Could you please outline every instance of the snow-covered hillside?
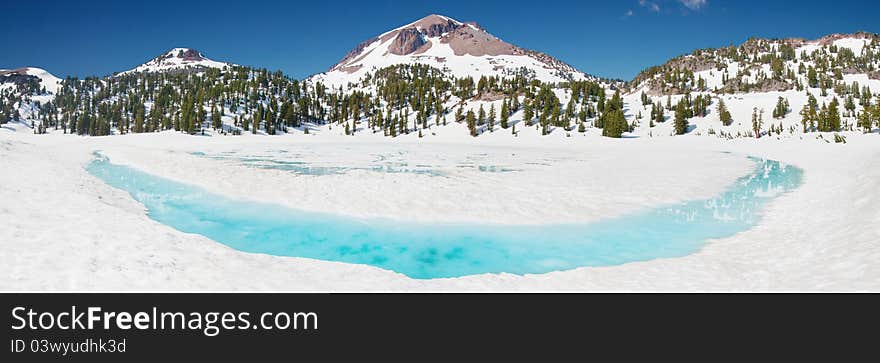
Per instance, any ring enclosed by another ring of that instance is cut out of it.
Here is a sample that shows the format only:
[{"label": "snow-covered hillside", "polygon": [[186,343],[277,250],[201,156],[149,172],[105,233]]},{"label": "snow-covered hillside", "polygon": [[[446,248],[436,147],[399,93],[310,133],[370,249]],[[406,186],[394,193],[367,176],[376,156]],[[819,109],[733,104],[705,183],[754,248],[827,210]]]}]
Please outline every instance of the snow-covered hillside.
[{"label": "snow-covered hillside", "polygon": [[43,69],[34,67],[25,67],[11,70],[0,70],[0,95],[3,102],[0,102],[0,118],[1,122],[12,121],[18,121],[28,125],[39,118],[39,111],[42,106],[51,102],[57,94],[62,80]]},{"label": "snow-covered hillside", "polygon": [[589,77],[573,67],[546,54],[521,48],[506,42],[492,35],[475,23],[465,23],[440,15],[430,15],[419,20],[389,31],[363,42],[351,51],[327,72],[313,76],[310,80],[337,87],[358,83],[371,73],[388,66],[399,64],[425,64],[444,71],[448,74],[460,78],[467,77],[494,76],[501,77],[522,74],[547,82],[562,82],[570,80],[583,80]]},{"label": "snow-covered hillside", "polygon": [[[699,50],[671,60],[661,66],[652,67],[639,74],[630,86],[630,92],[624,97],[628,108],[627,118],[636,124],[634,133],[640,136],[669,136],[672,132],[672,122],[662,123],[652,116],[653,105],[664,107],[666,121],[672,120],[675,116],[674,106],[683,98],[692,98],[700,95],[712,99],[706,115],[689,118],[690,135],[711,135],[728,138],[760,135],[777,137],[819,137],[804,132],[825,131],[818,125],[823,114],[833,114],[835,109],[840,115],[840,125],[832,131],[871,131],[872,127],[860,127],[860,118],[866,114],[866,108],[878,102],[876,98],[880,91],[880,38],[874,33],[830,34],[817,40],[791,39],[752,39],[739,46]],[[732,119],[728,126],[722,122],[718,107],[722,100]],[[753,115],[757,115],[757,124],[753,123]]]},{"label": "snow-covered hillside", "polygon": [[33,67],[25,67],[12,70],[6,70],[0,69],[0,89],[14,89],[18,84],[22,84],[26,79],[36,77],[33,79],[39,83],[40,88],[35,95],[43,94],[42,88],[45,88],[46,94],[53,94],[57,93],[61,79],[53,75],[44,69]]},{"label": "snow-covered hillside", "polygon": [[207,68],[216,68],[220,69],[233,66],[233,64],[215,61],[207,58],[201,53],[196,50],[188,48],[175,48],[135,68],[128,71],[122,72],[119,74],[127,74],[137,72],[158,72],[180,70],[195,70]]}]

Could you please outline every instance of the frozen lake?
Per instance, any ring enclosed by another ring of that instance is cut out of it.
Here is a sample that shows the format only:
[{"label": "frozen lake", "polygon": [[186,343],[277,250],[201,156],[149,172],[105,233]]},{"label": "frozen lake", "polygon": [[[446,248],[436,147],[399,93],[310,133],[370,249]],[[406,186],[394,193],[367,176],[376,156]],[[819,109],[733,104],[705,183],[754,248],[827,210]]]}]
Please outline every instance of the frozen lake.
[{"label": "frozen lake", "polygon": [[[184,232],[200,234],[241,251],[371,265],[421,279],[452,277],[489,273],[537,274],[586,266],[607,266],[654,259],[688,255],[699,250],[708,239],[728,237],[753,227],[760,218],[763,205],[779,194],[797,187],[801,182],[802,170],[775,161],[754,159],[755,166],[751,173],[740,178],[724,192],[712,198],[656,207],[643,211],[582,224],[519,225],[471,223],[430,223],[391,219],[363,219],[294,209],[278,205],[235,199],[206,191],[201,188],[156,176],[131,167],[111,163],[109,159],[100,156],[86,167],[88,171],[112,186],[125,191],[146,207],[150,218]],[[299,164],[290,164],[294,172],[301,172]],[[608,185],[608,193],[617,193],[614,185]]]}]

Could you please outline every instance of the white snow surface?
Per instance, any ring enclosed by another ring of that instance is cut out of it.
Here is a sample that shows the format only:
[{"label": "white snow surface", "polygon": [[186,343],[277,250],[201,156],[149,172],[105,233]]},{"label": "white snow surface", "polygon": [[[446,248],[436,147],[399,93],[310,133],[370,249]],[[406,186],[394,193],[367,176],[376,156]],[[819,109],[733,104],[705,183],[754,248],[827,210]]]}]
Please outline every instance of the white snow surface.
[{"label": "white snow surface", "polygon": [[29,75],[35,76],[39,78],[41,82],[41,84],[45,87],[47,92],[53,95],[57,93],[60,87],[61,79],[57,77],[45,70],[40,68],[32,67],[27,67],[25,72]]},{"label": "white snow surface", "polygon": [[863,50],[866,46],[867,40],[863,39],[853,38],[845,38],[837,40],[833,43],[836,47],[843,48],[847,48],[853,51],[856,56],[862,55]]},{"label": "white snow surface", "polygon": [[[0,290],[144,290],[425,291],[688,290],[880,290],[880,208],[880,135],[850,133],[847,145],[796,139],[721,139],[695,136],[619,139],[547,136],[524,132],[518,138],[498,132],[474,140],[461,129],[444,129],[425,139],[409,135],[390,140],[380,136],[344,137],[328,130],[309,137],[300,133],[280,136],[191,136],[169,133],[84,138],[61,134],[33,135],[21,125],[0,128],[0,169],[13,172],[0,173],[0,275]],[[715,195],[752,169],[745,155],[772,158],[804,169],[804,185],[771,201],[757,227],[724,239],[710,240],[699,252],[683,257],[531,275],[489,274],[447,279],[418,280],[370,266],[239,252],[199,235],[183,233],[149,219],[144,208],[125,192],[111,188],[84,170],[96,150],[118,162],[232,197],[271,202],[305,210],[324,211],[357,217],[431,221],[476,220],[502,228],[510,224],[590,221],[659,205]],[[448,179],[403,173],[356,172],[329,176],[299,176],[285,172],[245,167],[234,162],[194,156],[191,152],[279,156],[282,150],[310,162],[362,165],[381,157],[445,167],[465,162],[501,165],[522,171],[492,174],[462,168]]]}]

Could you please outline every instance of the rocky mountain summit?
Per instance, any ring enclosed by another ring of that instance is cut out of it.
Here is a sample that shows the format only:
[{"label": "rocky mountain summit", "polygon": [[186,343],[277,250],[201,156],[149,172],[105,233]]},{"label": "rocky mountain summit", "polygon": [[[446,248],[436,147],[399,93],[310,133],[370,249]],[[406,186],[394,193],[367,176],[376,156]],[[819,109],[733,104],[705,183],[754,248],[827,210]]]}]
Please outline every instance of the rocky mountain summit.
[{"label": "rocky mountain summit", "polygon": [[445,16],[433,14],[364,41],[349,52],[327,72],[314,76],[316,80],[332,85],[354,84],[376,70],[397,64],[425,64],[442,70],[449,75],[457,77],[504,76],[523,75],[546,82],[561,82],[591,78],[573,67],[545,53],[519,47],[504,41],[491,34],[474,22],[461,22]]}]

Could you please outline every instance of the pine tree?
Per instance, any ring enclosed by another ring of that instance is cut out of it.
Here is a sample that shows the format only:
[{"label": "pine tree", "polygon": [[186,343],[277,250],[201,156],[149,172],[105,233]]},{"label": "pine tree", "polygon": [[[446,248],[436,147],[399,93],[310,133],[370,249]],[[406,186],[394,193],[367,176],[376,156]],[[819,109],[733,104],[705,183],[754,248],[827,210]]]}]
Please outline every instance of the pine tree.
[{"label": "pine tree", "polygon": [[812,122],[810,108],[808,104],[805,104],[801,111],[800,112],[801,117],[802,117],[801,121],[803,128],[803,132],[806,133],[808,132],[809,128],[808,126],[813,123]]},{"label": "pine tree", "polygon": [[475,137],[479,134],[477,134],[476,121],[477,123],[476,117],[473,111],[472,110],[468,110],[466,117],[466,122],[471,136]]},{"label": "pine tree", "polygon": [[788,107],[788,101],[780,96],[777,101],[776,107],[774,109],[772,114],[773,118],[777,119],[781,119],[785,117],[785,115],[789,112]]},{"label": "pine tree", "polygon": [[211,110],[212,124],[213,129],[217,130],[222,128],[222,120],[221,115],[218,110],[215,104],[212,104]]},{"label": "pine tree", "polygon": [[828,122],[828,108],[824,102],[823,103],[818,113],[816,129],[820,132],[829,131]]},{"label": "pine tree", "polygon": [[854,99],[852,95],[850,95],[846,97],[844,107],[847,110],[849,115],[851,115],[854,113],[855,109],[856,108]]},{"label": "pine tree", "polygon": [[760,112],[760,117],[759,112],[757,107],[753,108],[752,123],[752,130],[756,138],[761,138],[761,133],[763,118],[763,108]]},{"label": "pine tree", "polygon": [[841,127],[841,118],[839,110],[839,101],[835,96],[829,104],[827,113],[826,126],[826,131],[833,132],[840,131]]},{"label": "pine tree", "polygon": [[523,109],[523,119],[525,122],[527,126],[531,126],[534,118],[534,111],[531,103],[529,99],[528,98],[524,100]]},{"label": "pine tree", "polygon": [[873,106],[870,106],[866,108],[865,112],[869,112],[867,108],[870,108],[871,117],[871,119],[872,117],[877,124],[879,128],[880,126],[880,95],[878,95],[876,101]]},{"label": "pine tree", "polygon": [[807,74],[808,84],[810,88],[818,88],[819,86],[818,76],[816,71],[814,67],[810,66]]},{"label": "pine tree", "polygon": [[441,118],[443,118],[442,112],[439,111],[435,113],[435,117],[434,124],[436,126],[440,126],[441,124]]},{"label": "pine tree", "polygon": [[490,109],[487,120],[488,126],[488,130],[491,132],[495,131],[494,130],[494,125],[496,117],[496,113],[494,104],[495,103],[491,104]]},{"label": "pine tree", "polygon": [[629,128],[622,110],[613,110],[602,115],[605,119],[603,130],[603,136],[614,138],[618,138],[622,137],[623,132],[627,131]]},{"label": "pine tree", "polygon": [[257,134],[257,132],[262,122],[262,115],[260,111],[258,110],[259,111],[255,112],[252,118],[252,125],[251,130],[252,134]]},{"label": "pine tree", "polygon": [[502,105],[500,113],[500,125],[503,129],[507,129],[509,125],[508,124],[509,115],[508,102],[504,101]]},{"label": "pine tree", "polygon": [[654,127],[654,123],[661,123],[665,122],[664,108],[662,106],[654,104],[652,107],[652,109],[650,127]]},{"label": "pine tree", "polygon": [[134,128],[134,133],[140,133],[144,132],[145,114],[145,108],[142,103],[137,106],[137,112],[135,117]]},{"label": "pine tree", "polygon": [[674,131],[676,135],[682,135],[686,133],[688,129],[689,124],[687,118],[687,102],[683,97],[678,103],[676,107],[674,123]]},{"label": "pine tree", "polygon": [[720,120],[724,126],[730,126],[733,121],[730,113],[725,104],[723,99],[719,97],[719,102],[717,107],[717,111],[719,115]]},{"label": "pine tree", "polygon": [[863,129],[863,133],[871,133],[873,125],[873,120],[871,115],[872,111],[868,108],[866,108],[858,115],[858,126]]}]

